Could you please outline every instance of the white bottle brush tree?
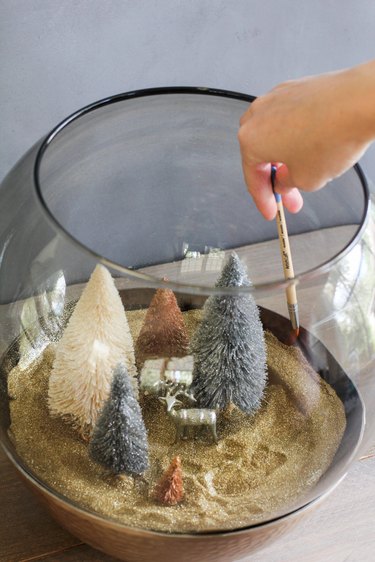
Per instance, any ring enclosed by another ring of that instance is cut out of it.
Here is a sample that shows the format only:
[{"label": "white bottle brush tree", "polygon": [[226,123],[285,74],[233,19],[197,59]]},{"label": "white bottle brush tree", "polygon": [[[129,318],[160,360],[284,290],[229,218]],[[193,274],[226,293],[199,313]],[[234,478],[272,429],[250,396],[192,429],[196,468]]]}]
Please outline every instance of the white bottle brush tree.
[{"label": "white bottle brush tree", "polygon": [[89,446],[89,451],[91,458],[116,475],[126,474],[135,476],[143,473],[149,467],[147,435],[139,403],[135,397],[131,382],[124,364],[120,364],[115,368],[109,396],[97,421]]},{"label": "white bottle brush tree", "polygon": [[[55,358],[49,382],[48,401],[51,413],[69,418],[84,437],[91,433],[101,409],[109,394],[114,367],[120,362],[124,363],[132,377],[136,376],[135,360],[133,343],[122,302],[109,271],[103,265],[97,265],[74,310],[62,337],[57,346]],[[137,383],[134,377],[133,383],[136,390]]]},{"label": "white bottle brush tree", "polygon": [[[192,351],[194,355],[194,367],[192,389],[199,406],[224,410],[231,402],[246,413],[252,414],[260,407],[267,379],[266,366],[266,352],[263,328],[259,315],[259,311],[252,295],[217,295],[209,297],[204,305],[202,321],[192,341]],[[250,286],[245,267],[234,252],[229,258],[216,285],[218,287],[241,287]]]}]

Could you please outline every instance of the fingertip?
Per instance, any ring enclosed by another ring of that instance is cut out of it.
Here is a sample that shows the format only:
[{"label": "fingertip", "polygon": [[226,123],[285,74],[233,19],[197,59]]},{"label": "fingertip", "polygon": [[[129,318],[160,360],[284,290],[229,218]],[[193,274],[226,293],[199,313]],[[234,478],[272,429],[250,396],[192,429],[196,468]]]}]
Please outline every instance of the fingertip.
[{"label": "fingertip", "polygon": [[263,189],[265,188],[250,192],[252,195],[257,208],[266,220],[271,221],[275,218],[277,211],[277,207],[275,197],[271,189]]},{"label": "fingertip", "polygon": [[277,211],[277,207],[273,191],[272,190],[270,180],[270,164],[259,164],[255,166],[244,166],[244,170],[245,180],[248,187],[248,190],[254,201],[257,208],[266,220],[270,221],[274,219]]},{"label": "fingertip", "polygon": [[303,205],[303,199],[301,194],[297,188],[291,188],[288,192],[284,194],[282,198],[283,204],[288,210],[290,212],[294,214],[298,213],[302,209]]},{"label": "fingertip", "polygon": [[271,201],[267,203],[264,203],[260,206],[257,204],[258,209],[266,220],[270,221],[274,220],[277,212],[277,208],[276,203],[275,201]]}]

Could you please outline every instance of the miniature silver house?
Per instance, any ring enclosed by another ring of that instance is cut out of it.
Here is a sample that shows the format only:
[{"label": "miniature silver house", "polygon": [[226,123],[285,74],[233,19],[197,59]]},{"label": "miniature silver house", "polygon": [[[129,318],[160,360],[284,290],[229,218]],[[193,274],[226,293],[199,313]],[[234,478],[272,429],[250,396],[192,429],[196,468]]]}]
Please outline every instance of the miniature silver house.
[{"label": "miniature silver house", "polygon": [[161,394],[169,384],[179,385],[184,388],[188,388],[191,384],[193,379],[193,372],[194,360],[192,355],[188,355],[177,359],[177,357],[152,359],[146,360],[140,374],[140,389],[146,394]]}]

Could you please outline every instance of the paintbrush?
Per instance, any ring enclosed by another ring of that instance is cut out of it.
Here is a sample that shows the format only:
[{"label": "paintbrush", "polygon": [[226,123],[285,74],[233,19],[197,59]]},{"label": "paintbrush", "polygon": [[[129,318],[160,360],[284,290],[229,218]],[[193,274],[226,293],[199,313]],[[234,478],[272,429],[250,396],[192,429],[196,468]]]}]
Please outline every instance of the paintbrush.
[{"label": "paintbrush", "polygon": [[[271,183],[277,206],[277,213],[276,218],[278,234],[280,245],[280,250],[284,273],[285,280],[294,280],[294,272],[290,247],[287,228],[281,194],[275,193],[275,182],[277,167],[271,164]],[[299,321],[297,297],[295,283],[290,283],[286,289],[286,296],[289,316],[295,336],[298,337],[299,331]]]}]

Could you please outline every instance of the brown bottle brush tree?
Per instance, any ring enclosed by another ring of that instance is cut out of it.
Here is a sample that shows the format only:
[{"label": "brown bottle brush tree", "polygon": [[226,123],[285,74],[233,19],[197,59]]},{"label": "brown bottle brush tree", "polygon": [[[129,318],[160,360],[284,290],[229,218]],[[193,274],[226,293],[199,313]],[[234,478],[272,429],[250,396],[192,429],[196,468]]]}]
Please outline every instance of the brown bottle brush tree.
[{"label": "brown bottle brush tree", "polygon": [[174,293],[169,289],[158,289],[153,297],[146,315],[145,320],[136,343],[136,358],[138,366],[142,366],[145,360],[150,358],[165,357],[181,357],[188,354],[189,341],[187,332],[182,313],[179,307]]},{"label": "brown bottle brush tree", "polygon": [[183,500],[184,494],[182,475],[181,460],[179,456],[176,456],[172,461],[168,468],[161,478],[159,482],[154,489],[153,496],[155,500],[164,505],[169,506],[175,505],[179,503]]}]

